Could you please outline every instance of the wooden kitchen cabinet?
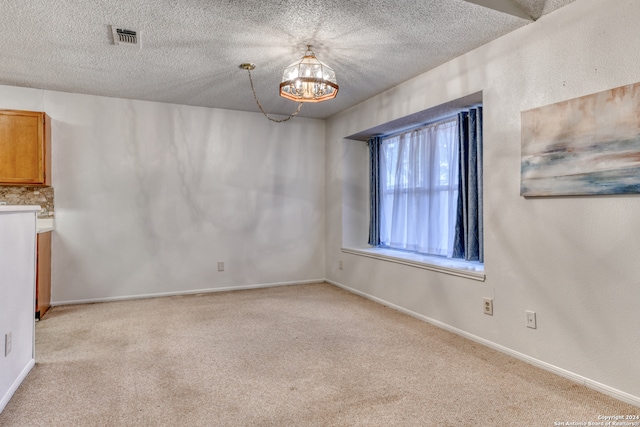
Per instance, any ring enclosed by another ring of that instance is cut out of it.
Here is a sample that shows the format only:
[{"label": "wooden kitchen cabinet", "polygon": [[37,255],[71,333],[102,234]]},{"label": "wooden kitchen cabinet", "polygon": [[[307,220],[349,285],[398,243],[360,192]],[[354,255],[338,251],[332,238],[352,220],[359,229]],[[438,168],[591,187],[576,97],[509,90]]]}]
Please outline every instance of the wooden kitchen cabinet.
[{"label": "wooden kitchen cabinet", "polygon": [[35,315],[36,319],[41,319],[50,306],[51,288],[51,232],[37,233],[37,259],[36,282],[36,304]]},{"label": "wooden kitchen cabinet", "polygon": [[43,112],[8,110],[0,110],[0,185],[49,186],[51,181],[51,126],[49,117]]}]

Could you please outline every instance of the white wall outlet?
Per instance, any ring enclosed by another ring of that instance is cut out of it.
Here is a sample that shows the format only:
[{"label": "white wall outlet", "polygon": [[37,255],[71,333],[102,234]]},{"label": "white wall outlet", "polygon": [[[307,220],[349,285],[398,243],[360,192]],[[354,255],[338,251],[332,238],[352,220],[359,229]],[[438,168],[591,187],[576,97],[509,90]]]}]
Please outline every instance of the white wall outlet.
[{"label": "white wall outlet", "polygon": [[339,260],[339,270],[343,270],[343,261],[341,260]]},{"label": "white wall outlet", "polygon": [[483,308],[484,314],[492,316],[493,314],[493,299],[491,298],[483,298]]},{"label": "white wall outlet", "polygon": [[218,262],[217,265],[217,270],[220,272],[224,271],[224,262]]},{"label": "white wall outlet", "polygon": [[7,357],[11,351],[12,345],[12,334],[11,332],[7,332],[9,333],[5,334],[5,357]]},{"label": "white wall outlet", "polygon": [[526,316],[526,326],[529,328],[536,329],[537,327],[536,317],[536,313],[533,311],[525,310]]}]

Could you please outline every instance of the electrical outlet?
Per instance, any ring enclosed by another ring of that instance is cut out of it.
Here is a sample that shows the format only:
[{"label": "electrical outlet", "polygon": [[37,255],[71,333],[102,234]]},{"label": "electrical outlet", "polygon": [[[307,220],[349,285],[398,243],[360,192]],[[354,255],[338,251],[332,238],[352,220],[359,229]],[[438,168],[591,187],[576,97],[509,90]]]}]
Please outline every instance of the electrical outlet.
[{"label": "electrical outlet", "polygon": [[224,271],[224,262],[218,262],[217,265],[217,270],[220,272]]},{"label": "electrical outlet", "polygon": [[489,298],[483,298],[483,300],[484,314],[492,316],[493,314],[493,299]]},{"label": "electrical outlet", "polygon": [[343,261],[341,260],[339,260],[339,270],[343,270]]},{"label": "electrical outlet", "polygon": [[9,333],[5,334],[5,357],[7,357],[11,351],[12,345],[12,334],[11,332],[7,332]]},{"label": "electrical outlet", "polygon": [[537,327],[536,317],[536,313],[533,311],[525,310],[526,316],[526,326],[529,328],[536,329]]}]

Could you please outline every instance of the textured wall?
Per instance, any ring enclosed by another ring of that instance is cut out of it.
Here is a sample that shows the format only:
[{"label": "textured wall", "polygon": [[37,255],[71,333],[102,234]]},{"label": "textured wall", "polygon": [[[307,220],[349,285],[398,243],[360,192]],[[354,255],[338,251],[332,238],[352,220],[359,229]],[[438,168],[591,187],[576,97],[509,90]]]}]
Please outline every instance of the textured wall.
[{"label": "textured wall", "polygon": [[[640,81],[640,39],[637,35],[637,23],[640,18],[640,3],[629,0],[610,2],[579,0],[527,26],[373,98],[327,121],[327,240],[327,278],[389,302],[449,326],[582,377],[640,401],[640,371],[637,364],[640,351],[640,309],[640,239],[640,196],[574,197],[524,199],[520,194],[520,111]],[[340,252],[343,237],[349,245],[366,242],[367,195],[367,151],[362,143],[343,140],[345,136],[481,90],[484,98],[485,283]],[[537,311],[538,328],[534,330],[525,327],[525,310]],[[494,317],[483,315],[482,297],[494,297]],[[344,270],[338,268],[339,259],[344,261]]]},{"label": "textured wall", "polygon": [[0,186],[0,202],[6,202],[7,205],[38,205],[42,208],[38,214],[38,218],[54,218],[54,191],[53,187],[32,187],[10,186]]},{"label": "textured wall", "polygon": [[[16,108],[47,111],[52,120],[52,153],[53,183],[56,193],[56,229],[53,236],[52,259],[52,299],[53,303],[244,286],[323,279],[324,272],[324,121],[297,118],[284,124],[273,124],[260,114],[127,100],[0,86],[0,108]],[[217,261],[225,262],[225,272],[217,272]]]}]

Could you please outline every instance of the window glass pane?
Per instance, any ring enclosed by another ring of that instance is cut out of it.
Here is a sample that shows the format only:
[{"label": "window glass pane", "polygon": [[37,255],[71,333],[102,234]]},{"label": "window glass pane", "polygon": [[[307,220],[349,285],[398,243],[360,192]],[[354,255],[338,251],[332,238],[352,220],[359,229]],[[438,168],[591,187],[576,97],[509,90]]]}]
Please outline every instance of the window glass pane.
[{"label": "window glass pane", "polygon": [[380,234],[382,246],[437,255],[450,256],[452,251],[458,188],[458,162],[457,119],[450,120],[382,139],[380,162],[381,169],[380,186],[381,191]]}]

